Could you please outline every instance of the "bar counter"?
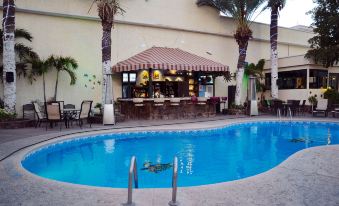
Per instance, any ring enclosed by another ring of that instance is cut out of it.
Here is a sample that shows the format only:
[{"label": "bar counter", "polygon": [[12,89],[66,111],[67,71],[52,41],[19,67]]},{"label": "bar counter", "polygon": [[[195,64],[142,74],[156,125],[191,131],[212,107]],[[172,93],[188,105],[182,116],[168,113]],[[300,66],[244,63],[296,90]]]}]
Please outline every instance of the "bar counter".
[{"label": "bar counter", "polygon": [[207,99],[200,101],[201,100],[192,102],[191,97],[184,97],[180,98],[162,98],[163,102],[158,98],[146,98],[124,99],[117,99],[120,103],[120,110],[123,115],[125,115],[125,119],[129,120],[144,119],[148,120],[167,119],[187,119],[201,117],[212,117],[216,115],[216,105]]}]

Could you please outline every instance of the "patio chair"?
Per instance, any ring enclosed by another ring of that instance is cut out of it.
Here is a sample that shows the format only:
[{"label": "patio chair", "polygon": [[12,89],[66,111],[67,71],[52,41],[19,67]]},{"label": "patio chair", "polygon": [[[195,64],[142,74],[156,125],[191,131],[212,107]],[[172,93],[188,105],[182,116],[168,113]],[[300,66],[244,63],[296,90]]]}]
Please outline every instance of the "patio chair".
[{"label": "patio chair", "polygon": [[36,129],[39,125],[39,128],[42,122],[46,122],[47,119],[46,119],[45,115],[41,112],[40,107],[35,101],[32,105],[33,105],[34,111],[37,117],[36,124],[35,123],[35,127]]},{"label": "patio chair", "polygon": [[333,117],[337,117],[339,114],[339,108],[334,108],[331,112]]},{"label": "patio chair", "polygon": [[301,103],[302,101],[301,106],[300,104],[298,110],[299,114],[305,115],[306,107],[306,100],[300,100]]},{"label": "patio chair", "polygon": [[27,104],[23,105],[23,119],[34,119],[35,121],[35,116],[34,105],[32,104]]},{"label": "patio chair", "polygon": [[[46,112],[46,117],[48,123],[49,121],[51,128],[53,125],[53,123],[65,122],[64,121],[61,110],[60,102],[50,102],[45,104]],[[61,125],[63,124],[60,124],[60,131],[62,127]],[[49,124],[46,124],[46,131],[47,129],[47,125]]]},{"label": "patio chair", "polygon": [[328,108],[328,99],[322,99],[318,100],[318,103],[316,109],[312,112],[313,114],[313,116],[315,116],[319,113],[323,113],[325,117],[327,116]]},{"label": "patio chair", "polygon": [[300,103],[300,100],[293,100],[292,103],[289,108],[290,108],[293,116],[295,116],[298,112],[299,107]]},{"label": "patio chair", "polygon": [[86,100],[88,101],[84,101],[81,103],[81,107],[79,113],[75,118],[74,120],[77,121],[80,127],[81,129],[82,127],[84,118],[85,119],[87,119],[87,121],[90,125],[90,128],[92,123],[93,122],[89,121],[90,115],[92,104],[93,101]]}]

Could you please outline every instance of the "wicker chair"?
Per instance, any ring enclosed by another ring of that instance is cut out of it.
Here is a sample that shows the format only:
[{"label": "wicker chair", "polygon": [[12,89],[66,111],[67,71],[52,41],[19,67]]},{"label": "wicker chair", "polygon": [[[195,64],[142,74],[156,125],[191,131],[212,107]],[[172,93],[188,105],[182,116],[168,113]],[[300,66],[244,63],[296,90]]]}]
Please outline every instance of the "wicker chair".
[{"label": "wicker chair", "polygon": [[47,119],[45,115],[41,112],[40,107],[35,101],[33,104],[33,106],[34,110],[37,117],[36,124],[35,123],[35,127],[36,129],[39,125],[39,128],[42,122],[46,122]]},{"label": "wicker chair", "polygon": [[[54,122],[55,123],[64,122],[64,118],[63,120],[61,109],[60,102],[49,102],[51,103],[46,103],[45,105],[46,111],[45,109],[46,113],[47,122],[49,122],[52,128]],[[60,131],[62,127],[61,125],[63,124],[60,124]],[[47,129],[48,123],[47,125],[46,123],[46,131]]]},{"label": "wicker chair", "polygon": [[92,105],[93,101],[83,101],[81,104],[81,108],[79,112],[76,116],[74,120],[77,121],[80,127],[81,129],[82,127],[84,118],[85,119],[87,119],[87,121],[90,125],[91,128],[91,121],[89,121],[91,110]]}]

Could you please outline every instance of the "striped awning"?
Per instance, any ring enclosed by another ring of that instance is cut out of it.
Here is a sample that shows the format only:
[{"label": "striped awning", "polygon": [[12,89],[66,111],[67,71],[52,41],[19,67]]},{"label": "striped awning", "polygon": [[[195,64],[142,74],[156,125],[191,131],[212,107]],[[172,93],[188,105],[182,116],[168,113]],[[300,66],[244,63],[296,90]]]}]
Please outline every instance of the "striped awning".
[{"label": "striped awning", "polygon": [[120,72],[133,71],[143,69],[150,69],[148,68],[157,69],[169,70],[190,71],[198,71],[219,72],[228,71],[228,66],[213,61],[205,58],[182,50],[177,48],[152,47],[138,54],[116,64],[112,67],[113,72]]}]

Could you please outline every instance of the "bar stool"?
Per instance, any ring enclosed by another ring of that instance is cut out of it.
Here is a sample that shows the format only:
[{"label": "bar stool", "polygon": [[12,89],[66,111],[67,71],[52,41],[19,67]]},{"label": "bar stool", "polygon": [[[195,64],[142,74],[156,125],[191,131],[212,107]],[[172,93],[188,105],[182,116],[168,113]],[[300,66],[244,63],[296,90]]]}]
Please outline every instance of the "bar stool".
[{"label": "bar stool", "polygon": [[200,111],[202,111],[202,115],[203,117],[205,112],[206,114],[206,110],[205,106],[207,105],[207,97],[197,97],[197,106],[198,106]]},{"label": "bar stool", "polygon": [[155,98],[154,101],[154,106],[159,107],[160,106],[164,106],[165,99],[163,98]]},{"label": "bar stool", "polygon": [[207,103],[207,97],[197,97],[197,104],[200,105],[206,105]]},{"label": "bar stool", "polygon": [[156,108],[156,112],[155,113],[157,114],[152,114],[156,116],[155,120],[156,118],[157,120],[159,116],[161,120],[162,118],[163,120],[164,115],[163,108],[165,101],[165,99],[163,98],[155,98],[154,100],[154,104],[152,105]]},{"label": "bar stool", "polygon": [[178,119],[179,115],[179,113],[183,113],[180,111],[180,103],[181,99],[179,98],[170,98],[170,106],[172,107],[176,107],[175,110],[176,110],[175,115],[176,119]]},{"label": "bar stool", "polygon": [[138,120],[140,117],[140,112],[145,105],[144,103],[144,99],[142,98],[133,98],[132,100],[134,104],[134,111],[137,116]]}]

